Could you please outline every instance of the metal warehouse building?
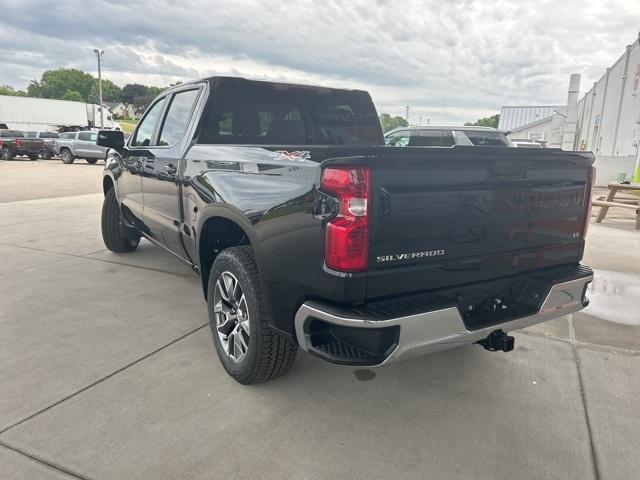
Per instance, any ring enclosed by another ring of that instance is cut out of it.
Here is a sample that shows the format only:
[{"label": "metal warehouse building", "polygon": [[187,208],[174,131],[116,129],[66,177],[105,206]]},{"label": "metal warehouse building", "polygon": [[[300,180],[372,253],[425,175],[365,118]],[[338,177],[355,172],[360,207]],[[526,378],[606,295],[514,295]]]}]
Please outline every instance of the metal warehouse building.
[{"label": "metal warehouse building", "polygon": [[630,177],[636,176],[636,181],[640,181],[640,171],[636,171],[637,167],[640,139],[640,51],[639,42],[637,39],[632,45],[628,45],[624,53],[586,93],[579,101],[578,106],[577,132],[575,145],[578,150],[592,150],[596,154],[597,180],[600,185],[616,178],[623,171]]},{"label": "metal warehouse building", "polygon": [[510,138],[543,141],[547,147],[592,151],[596,154],[597,184],[602,185],[617,179],[622,172],[630,179],[640,182],[640,169],[638,165],[640,154],[640,48],[638,39],[632,45],[628,45],[624,53],[578,101],[578,93],[580,86],[580,74],[571,75],[567,105],[547,106],[502,106],[498,129],[507,131]]}]

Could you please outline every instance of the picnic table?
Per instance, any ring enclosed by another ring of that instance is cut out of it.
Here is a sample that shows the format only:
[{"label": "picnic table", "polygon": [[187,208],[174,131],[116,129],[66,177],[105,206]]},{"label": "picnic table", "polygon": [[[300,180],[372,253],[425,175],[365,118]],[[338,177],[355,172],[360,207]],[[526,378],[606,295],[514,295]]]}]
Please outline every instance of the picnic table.
[{"label": "picnic table", "polygon": [[640,183],[625,184],[616,182],[609,182],[608,184],[609,192],[606,198],[600,197],[592,200],[592,205],[601,207],[596,220],[596,223],[601,223],[605,218],[609,208],[616,207],[621,208],[634,209],[636,214],[636,230],[640,230],[640,197],[619,199],[616,202],[616,194],[623,192],[627,192],[631,193],[636,192],[640,193]]}]

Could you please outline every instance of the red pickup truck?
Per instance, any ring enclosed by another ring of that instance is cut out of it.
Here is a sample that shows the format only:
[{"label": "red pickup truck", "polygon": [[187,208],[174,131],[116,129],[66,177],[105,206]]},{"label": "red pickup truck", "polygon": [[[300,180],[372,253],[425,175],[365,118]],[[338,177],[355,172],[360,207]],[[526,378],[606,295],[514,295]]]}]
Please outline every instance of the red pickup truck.
[{"label": "red pickup truck", "polygon": [[31,138],[25,138],[23,132],[5,129],[7,130],[0,130],[0,158],[3,160],[11,160],[18,156],[27,156],[32,160],[37,160],[42,152],[46,149],[43,139]]}]

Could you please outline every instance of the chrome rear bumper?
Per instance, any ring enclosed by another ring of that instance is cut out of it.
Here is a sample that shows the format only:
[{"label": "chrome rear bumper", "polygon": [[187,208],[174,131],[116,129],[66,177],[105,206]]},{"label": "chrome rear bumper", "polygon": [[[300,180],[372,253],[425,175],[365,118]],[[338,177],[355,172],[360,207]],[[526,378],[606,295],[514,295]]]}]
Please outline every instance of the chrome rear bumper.
[{"label": "chrome rear bumper", "polygon": [[[555,318],[581,310],[587,303],[583,297],[587,284],[593,280],[593,273],[589,275],[553,284],[537,313],[475,330],[468,330],[457,308],[450,307],[407,316],[381,320],[337,315],[318,302],[307,301],[298,310],[295,317],[295,327],[298,344],[305,350],[315,353],[310,334],[310,324],[314,319],[337,326],[361,329],[383,329],[389,327],[399,328],[399,333],[393,347],[373,363],[366,365],[379,366],[458,346],[474,343],[486,337],[492,332],[499,329],[510,331],[523,328]],[[337,361],[346,364],[364,364],[361,362]]]}]

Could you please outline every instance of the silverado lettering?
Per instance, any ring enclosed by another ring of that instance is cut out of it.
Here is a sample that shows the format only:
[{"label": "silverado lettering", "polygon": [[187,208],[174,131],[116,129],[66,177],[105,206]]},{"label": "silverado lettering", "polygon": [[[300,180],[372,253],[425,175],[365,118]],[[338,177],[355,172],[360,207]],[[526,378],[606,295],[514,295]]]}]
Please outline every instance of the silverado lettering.
[{"label": "silverado lettering", "polygon": [[434,250],[430,251],[420,252],[397,254],[380,256],[375,257],[377,262],[385,262],[392,261],[413,259],[417,258],[432,257],[438,256],[445,255],[445,250]]}]

